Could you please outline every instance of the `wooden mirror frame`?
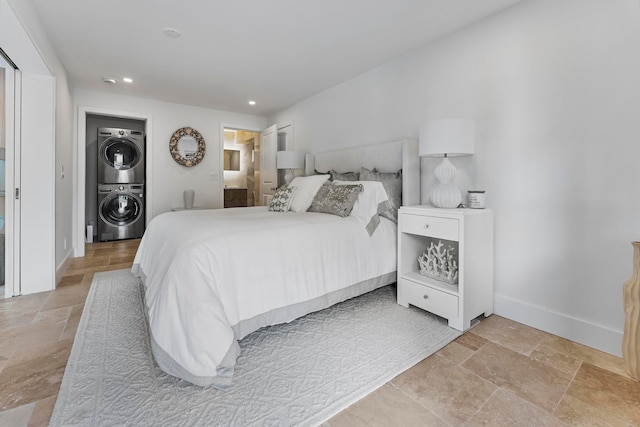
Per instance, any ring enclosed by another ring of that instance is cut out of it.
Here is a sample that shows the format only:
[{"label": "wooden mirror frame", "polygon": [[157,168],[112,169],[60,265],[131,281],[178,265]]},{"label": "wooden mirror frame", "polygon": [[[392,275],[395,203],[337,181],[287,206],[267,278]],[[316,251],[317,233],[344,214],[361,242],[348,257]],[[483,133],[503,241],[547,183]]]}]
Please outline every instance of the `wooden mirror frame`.
[{"label": "wooden mirror frame", "polygon": [[[169,145],[170,154],[175,161],[179,164],[186,167],[191,167],[197,165],[203,160],[206,150],[206,144],[201,134],[196,130],[190,127],[184,127],[177,130],[172,134]],[[179,143],[182,138],[187,136],[194,138],[198,145],[197,154],[192,158],[186,158],[182,156],[179,150]]]}]

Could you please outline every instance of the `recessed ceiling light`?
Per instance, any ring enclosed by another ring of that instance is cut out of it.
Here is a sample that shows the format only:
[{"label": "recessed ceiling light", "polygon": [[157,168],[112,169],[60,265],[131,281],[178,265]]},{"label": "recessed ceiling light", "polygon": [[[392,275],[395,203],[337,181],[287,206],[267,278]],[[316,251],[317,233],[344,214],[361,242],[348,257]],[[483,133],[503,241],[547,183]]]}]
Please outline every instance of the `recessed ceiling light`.
[{"label": "recessed ceiling light", "polygon": [[103,82],[109,84],[116,84],[116,80],[111,78],[105,78],[107,77],[103,78]]},{"label": "recessed ceiling light", "polygon": [[256,101],[252,100],[251,99],[248,103],[250,104],[248,105],[256,105]]},{"label": "recessed ceiling light", "polygon": [[124,77],[122,80],[124,81],[122,82],[128,83],[132,83],[133,81],[134,80],[128,77]]},{"label": "recessed ceiling light", "polygon": [[177,38],[181,37],[181,33],[177,30],[173,28],[165,28],[163,31],[164,35],[170,38]]}]

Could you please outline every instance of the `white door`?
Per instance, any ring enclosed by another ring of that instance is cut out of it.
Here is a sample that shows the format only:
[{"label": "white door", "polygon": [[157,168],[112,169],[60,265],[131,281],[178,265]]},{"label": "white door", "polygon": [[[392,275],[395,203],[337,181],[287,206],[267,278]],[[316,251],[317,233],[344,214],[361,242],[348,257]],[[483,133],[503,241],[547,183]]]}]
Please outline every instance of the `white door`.
[{"label": "white door", "polygon": [[276,152],[277,150],[277,125],[272,125],[261,132],[260,141],[260,177],[259,200],[260,204],[264,206],[268,205],[275,192],[277,185]]},{"label": "white door", "polygon": [[15,125],[19,117],[14,113],[20,110],[20,92],[14,89],[20,86],[20,73],[0,55],[0,162],[2,166],[0,173],[4,174],[0,178],[3,185],[0,188],[0,213],[3,223],[0,227],[0,244],[5,245],[2,249],[4,255],[0,261],[2,271],[1,280],[4,285],[4,292],[0,292],[0,298],[20,295],[20,239],[19,232],[20,204],[14,197],[14,188],[19,188],[19,183],[16,179],[19,175],[18,163],[13,160],[20,157],[15,153],[19,148],[19,134],[19,126]]}]

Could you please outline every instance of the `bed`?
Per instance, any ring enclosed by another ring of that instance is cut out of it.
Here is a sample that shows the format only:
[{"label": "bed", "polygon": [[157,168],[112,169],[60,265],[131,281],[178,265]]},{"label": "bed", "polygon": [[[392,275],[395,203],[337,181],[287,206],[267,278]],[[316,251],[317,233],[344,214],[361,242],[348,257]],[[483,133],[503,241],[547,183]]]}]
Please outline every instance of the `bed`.
[{"label": "bed", "polygon": [[[344,217],[316,212],[273,212],[261,207],[182,211],[158,215],[149,224],[135,257],[132,272],[143,280],[152,351],[160,368],[169,374],[197,385],[223,388],[231,385],[235,361],[241,351],[237,341],[261,327],[287,322],[396,281],[396,250],[397,226],[392,220],[376,215],[375,227],[371,230],[373,218],[355,213],[365,211],[365,202],[383,206],[385,194],[382,184],[362,181],[351,182],[337,180],[332,183],[351,189],[358,187],[359,194],[350,214]],[[321,180],[324,172],[342,173],[366,168],[384,173],[402,170],[402,205],[414,205],[420,203],[420,171],[416,140],[405,139],[387,143],[307,155],[305,171],[310,178],[300,178],[300,183]],[[302,194],[302,186],[297,186],[294,198]]]}]

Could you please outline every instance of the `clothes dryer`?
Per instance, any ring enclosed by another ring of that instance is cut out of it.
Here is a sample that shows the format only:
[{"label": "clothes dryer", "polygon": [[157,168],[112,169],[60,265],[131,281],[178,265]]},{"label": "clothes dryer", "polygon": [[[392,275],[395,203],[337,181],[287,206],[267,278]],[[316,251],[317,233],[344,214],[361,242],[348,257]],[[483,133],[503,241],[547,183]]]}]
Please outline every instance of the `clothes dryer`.
[{"label": "clothes dryer", "polygon": [[97,167],[98,175],[97,180],[98,184],[134,183],[141,184],[145,183],[145,168],[144,137],[143,132],[134,130],[115,128],[98,128],[98,162]]},{"label": "clothes dryer", "polygon": [[142,237],[145,229],[144,184],[103,184],[98,186],[98,241],[107,241],[129,239]]}]

